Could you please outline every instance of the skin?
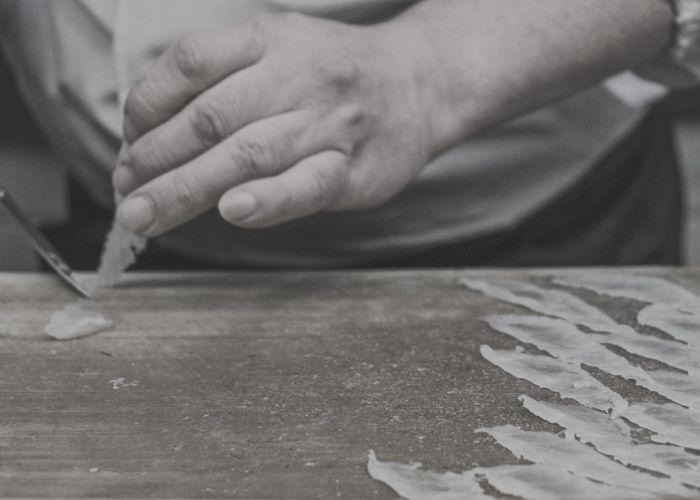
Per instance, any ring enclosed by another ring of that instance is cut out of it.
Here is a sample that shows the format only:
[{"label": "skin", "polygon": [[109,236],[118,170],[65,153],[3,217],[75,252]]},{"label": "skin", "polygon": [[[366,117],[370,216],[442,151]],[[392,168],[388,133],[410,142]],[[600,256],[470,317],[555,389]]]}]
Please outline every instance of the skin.
[{"label": "skin", "polygon": [[653,58],[668,45],[672,29],[672,11],[662,0],[589,0],[580,3],[557,0],[423,0],[389,21],[369,26],[356,26],[294,14],[269,15],[225,29],[187,35],[170,46],[129,94],[125,108],[124,143],[113,179],[116,190],[125,197],[116,215],[126,228],[149,237],[156,236],[217,205],[222,217],[232,224],[248,228],[266,227],[322,211],[361,210],[385,203],[416,178],[428,161],[469,135],[572,94],[604,78]]}]

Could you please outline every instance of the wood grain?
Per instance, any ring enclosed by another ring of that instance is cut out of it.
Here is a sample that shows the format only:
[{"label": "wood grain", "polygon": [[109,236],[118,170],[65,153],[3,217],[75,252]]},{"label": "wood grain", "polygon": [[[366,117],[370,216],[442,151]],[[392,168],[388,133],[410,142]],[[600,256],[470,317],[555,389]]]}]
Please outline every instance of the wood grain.
[{"label": "wood grain", "polygon": [[[0,497],[215,498],[394,498],[392,491],[366,475],[367,450],[374,449],[381,460],[420,461],[433,470],[461,470],[477,465],[488,466],[519,461],[475,428],[508,423],[531,429],[554,429],[529,416],[516,400],[523,391],[546,400],[553,396],[491,366],[478,353],[483,342],[495,348],[513,347],[514,341],[489,329],[479,318],[489,313],[522,311],[460,287],[458,271],[417,271],[409,272],[363,272],[192,274],[131,274],[117,288],[101,292],[97,299],[102,311],[116,322],[115,329],[89,338],[66,342],[51,341],[40,333],[52,312],[76,298],[51,275],[0,273]],[[697,288],[697,274],[687,270],[646,270]],[[536,276],[524,271],[512,271],[518,278]]]}]

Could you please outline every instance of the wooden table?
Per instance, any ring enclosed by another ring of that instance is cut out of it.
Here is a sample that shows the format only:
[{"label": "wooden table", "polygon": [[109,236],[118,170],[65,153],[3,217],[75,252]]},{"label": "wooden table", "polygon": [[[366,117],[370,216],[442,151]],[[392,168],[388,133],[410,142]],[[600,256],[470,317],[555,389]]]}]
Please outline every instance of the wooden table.
[{"label": "wooden table", "polygon": [[[68,343],[48,340],[41,332],[51,313],[76,299],[53,275],[0,274],[0,496],[9,497],[345,498],[396,497],[391,490],[367,476],[367,450],[374,449],[381,459],[407,463],[418,459],[433,470],[462,470],[478,465],[518,463],[510,453],[474,429],[508,423],[531,429],[552,430],[520,408],[516,397],[524,391],[547,400],[551,395],[490,365],[478,352],[481,344],[510,349],[516,342],[492,331],[479,319],[486,314],[519,310],[461,287],[458,271],[415,271],[407,272],[353,272],[205,274],[130,274],[118,288],[99,293],[100,308],[117,323],[114,330]],[[689,270],[648,270],[642,272],[666,276],[699,292],[700,274]],[[528,278],[527,271],[511,271],[504,274]],[[467,274],[489,277],[487,270]]]}]

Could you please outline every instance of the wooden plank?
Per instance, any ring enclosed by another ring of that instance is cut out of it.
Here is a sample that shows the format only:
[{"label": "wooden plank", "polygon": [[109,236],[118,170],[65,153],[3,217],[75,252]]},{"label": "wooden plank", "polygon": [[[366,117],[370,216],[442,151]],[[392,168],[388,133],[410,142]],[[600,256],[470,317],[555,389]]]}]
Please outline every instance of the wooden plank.
[{"label": "wooden plank", "polygon": [[[478,427],[509,423],[531,429],[553,429],[528,415],[515,398],[524,391],[545,401],[553,396],[492,366],[478,354],[483,342],[495,348],[512,348],[513,340],[490,330],[479,318],[490,313],[519,311],[460,287],[456,271],[130,275],[119,288],[99,293],[100,308],[117,323],[114,330],[81,340],[56,343],[40,334],[51,312],[76,299],[53,275],[0,274],[0,497],[215,498],[268,498],[393,497],[391,490],[369,478],[365,469],[368,450],[374,449],[381,458],[409,463],[417,458],[433,470],[457,470],[519,461],[488,438],[473,432]],[[694,273],[646,271],[670,275],[687,286],[699,283]]]}]

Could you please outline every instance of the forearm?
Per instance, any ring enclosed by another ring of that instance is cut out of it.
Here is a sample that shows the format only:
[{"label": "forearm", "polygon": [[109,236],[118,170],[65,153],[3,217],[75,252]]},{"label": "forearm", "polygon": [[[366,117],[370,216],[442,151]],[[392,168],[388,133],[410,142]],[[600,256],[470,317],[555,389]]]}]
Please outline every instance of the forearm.
[{"label": "forearm", "polygon": [[394,30],[408,45],[416,80],[430,106],[436,149],[444,148],[475,132],[548,104],[584,88],[607,76],[637,65],[655,56],[670,42],[674,15],[664,0],[587,0],[583,2],[549,0],[424,0],[389,23],[388,29]]}]

